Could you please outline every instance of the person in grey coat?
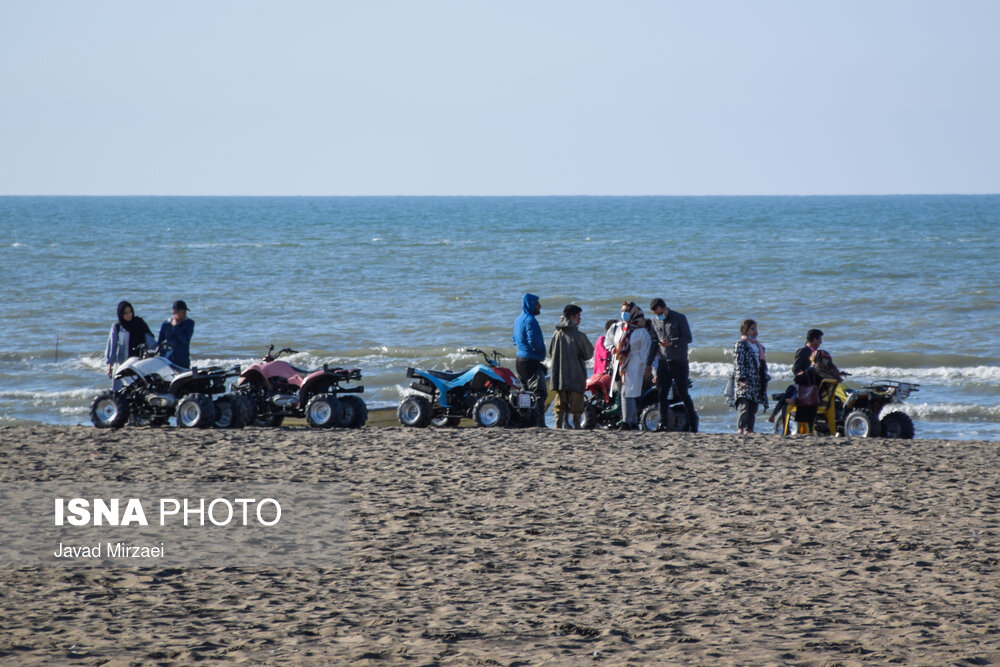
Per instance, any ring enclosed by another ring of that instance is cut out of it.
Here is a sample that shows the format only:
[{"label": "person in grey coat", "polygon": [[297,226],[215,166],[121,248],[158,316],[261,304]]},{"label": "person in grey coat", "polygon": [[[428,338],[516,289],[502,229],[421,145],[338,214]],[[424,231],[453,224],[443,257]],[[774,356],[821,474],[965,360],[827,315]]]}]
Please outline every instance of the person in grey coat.
[{"label": "person in grey coat", "polygon": [[587,336],[579,330],[583,310],[577,305],[567,305],[563,310],[563,314],[549,345],[551,360],[551,368],[550,373],[552,388],[556,393],[554,408],[556,420],[556,428],[581,428],[587,377],[587,363],[593,355],[594,349]]}]

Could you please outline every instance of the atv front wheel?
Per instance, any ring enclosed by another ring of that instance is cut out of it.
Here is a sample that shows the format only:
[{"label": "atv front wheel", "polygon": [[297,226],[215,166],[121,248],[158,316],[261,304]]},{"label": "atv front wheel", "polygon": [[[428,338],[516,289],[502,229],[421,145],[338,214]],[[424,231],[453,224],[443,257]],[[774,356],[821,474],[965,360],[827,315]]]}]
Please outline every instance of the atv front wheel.
[{"label": "atv front wheel", "polygon": [[339,400],[334,394],[322,393],[312,397],[306,405],[305,416],[308,424],[315,428],[329,428],[340,425],[343,414],[343,409]]},{"label": "atv front wheel", "polygon": [[913,439],[915,432],[914,424],[910,416],[902,412],[891,412],[883,417],[880,422],[882,434],[888,438]]},{"label": "atv front wheel", "polygon": [[215,408],[210,397],[206,394],[192,393],[184,396],[177,404],[176,415],[178,427],[183,428],[207,428],[213,425],[216,419]]},{"label": "atv front wheel", "polygon": [[422,428],[427,426],[431,420],[431,406],[428,400],[421,396],[407,396],[400,404],[397,411],[397,416],[402,426]]},{"label": "atv front wheel", "polygon": [[483,427],[501,427],[506,426],[509,420],[510,412],[507,404],[502,398],[495,396],[485,396],[477,401],[473,409],[473,418],[477,425]]},{"label": "atv front wheel", "polygon": [[339,398],[342,409],[342,414],[339,426],[346,428],[359,428],[365,424],[367,420],[368,412],[366,404],[360,397],[353,395],[347,395]]},{"label": "atv front wheel", "polygon": [[127,422],[129,415],[129,408],[127,400],[119,394],[112,390],[107,390],[100,393],[91,404],[90,415],[93,424],[98,428],[120,428]]},{"label": "atv front wheel", "polygon": [[851,412],[844,418],[844,435],[848,437],[879,437],[880,433],[880,425],[876,417],[866,410],[860,409]]}]

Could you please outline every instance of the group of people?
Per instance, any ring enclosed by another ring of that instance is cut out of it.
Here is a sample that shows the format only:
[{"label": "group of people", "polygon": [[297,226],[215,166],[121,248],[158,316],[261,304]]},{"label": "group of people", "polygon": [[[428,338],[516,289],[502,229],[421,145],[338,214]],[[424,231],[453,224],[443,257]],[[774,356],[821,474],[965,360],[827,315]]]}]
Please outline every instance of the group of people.
[{"label": "group of people", "polygon": [[[736,343],[733,351],[734,367],[725,391],[729,405],[737,409],[737,433],[753,433],[758,409],[768,410],[767,388],[770,377],[767,367],[765,348],[758,338],[758,325],[754,319],[746,319],[741,324],[741,337]],[[811,329],[807,332],[805,345],[796,351],[792,366],[793,384],[787,388],[768,419],[773,422],[786,405],[796,405],[795,420],[801,433],[811,433],[819,405],[818,387],[825,378],[841,382],[844,374],[835,366],[829,353],[819,348],[823,342],[823,332],[818,329]]]},{"label": "group of people", "polygon": [[[117,307],[117,320],[111,327],[106,347],[105,356],[108,378],[113,377],[115,368],[131,357],[141,356],[143,349],[151,350],[162,344],[164,348],[163,354],[174,364],[183,368],[190,368],[190,344],[194,331],[194,321],[187,317],[188,308],[184,300],[177,300],[172,305],[172,316],[161,324],[158,336],[154,337],[149,327],[143,318],[136,315],[133,306],[127,301],[120,301]],[[114,390],[119,389],[118,382],[115,379]]]},{"label": "group of people", "polygon": [[514,323],[513,340],[517,348],[516,371],[522,383],[538,396],[537,425],[545,428],[544,411],[547,398],[545,359],[550,359],[556,428],[582,428],[588,363],[592,361],[594,375],[610,374],[613,393],[621,400],[622,420],[618,427],[622,430],[638,429],[638,400],[643,395],[645,381],[650,380],[656,385],[660,409],[659,430],[669,430],[668,409],[671,387],[685,407],[689,430],[697,432],[698,418],[689,394],[688,350],[692,337],[687,318],[681,313],[669,308],[662,298],[653,299],[649,306],[655,318],[648,318],[636,303],[629,301],[621,303],[619,318],[608,320],[595,346],[579,328],[583,310],[577,305],[567,305],[547,347],[536,316],[542,311],[539,297],[529,293],[522,297],[522,311]]},{"label": "group of people", "polygon": [[[517,349],[516,372],[523,385],[537,396],[537,426],[544,428],[548,392],[545,376],[551,377],[556,428],[582,428],[589,363],[593,365],[593,376],[611,375],[611,391],[621,403],[621,430],[638,429],[638,401],[649,381],[656,385],[659,404],[660,430],[668,430],[670,392],[683,403],[690,431],[697,432],[699,420],[689,393],[688,348],[693,339],[686,315],[669,308],[662,298],[654,298],[649,305],[654,317],[649,319],[635,302],[623,301],[618,319],[608,319],[595,346],[581,330],[582,307],[567,304],[547,346],[537,315],[542,311],[540,297],[526,292],[522,299],[522,311],[514,323],[513,340]],[[117,305],[117,320],[110,329],[105,355],[108,377],[113,377],[115,367],[147,350],[163,345],[163,354],[178,367],[190,368],[190,344],[194,331],[194,321],[187,317],[188,307],[183,299],[172,303],[172,316],[163,322],[156,337],[127,300]],[[725,392],[730,406],[737,409],[737,433],[754,433],[757,411],[768,409],[767,387],[769,382],[765,348],[758,338],[758,323],[751,318],[741,322],[740,337],[733,349],[733,369]],[[768,420],[773,421],[787,403],[796,405],[796,422],[805,426],[799,429],[809,433],[818,409],[815,390],[824,379],[843,380],[827,351],[821,350],[823,331],[811,328],[806,334],[806,344],[795,353],[792,370],[794,384],[787,388]]]}]

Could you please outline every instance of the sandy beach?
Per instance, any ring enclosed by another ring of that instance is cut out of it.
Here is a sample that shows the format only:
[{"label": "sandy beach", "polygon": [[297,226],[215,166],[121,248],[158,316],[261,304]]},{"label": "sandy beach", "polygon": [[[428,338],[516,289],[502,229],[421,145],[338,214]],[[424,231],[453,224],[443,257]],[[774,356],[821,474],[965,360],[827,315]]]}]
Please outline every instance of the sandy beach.
[{"label": "sandy beach", "polygon": [[53,567],[0,570],[0,661],[13,664],[168,665],[202,662],[455,665],[616,664],[999,664],[1000,652],[1000,442],[922,440],[902,441],[726,435],[376,428],[324,431],[298,428],[184,432],[173,428],[102,431],[87,427],[13,426],[0,428],[0,481],[114,480],[343,481],[350,485],[350,565],[343,568],[240,569],[207,562],[205,568]]}]

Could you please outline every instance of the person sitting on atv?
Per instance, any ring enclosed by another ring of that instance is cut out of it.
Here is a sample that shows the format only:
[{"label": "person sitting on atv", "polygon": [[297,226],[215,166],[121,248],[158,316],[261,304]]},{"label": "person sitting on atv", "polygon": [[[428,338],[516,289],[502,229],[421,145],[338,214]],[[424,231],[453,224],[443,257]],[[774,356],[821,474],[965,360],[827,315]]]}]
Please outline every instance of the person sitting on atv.
[{"label": "person sitting on atv", "polygon": [[[795,376],[794,382],[800,387],[805,386],[818,388],[821,382],[826,379],[833,380],[837,382],[843,381],[843,375],[835,365],[830,354],[824,350],[816,350],[811,357],[811,365],[804,371]],[[802,405],[800,401],[796,408],[795,421],[800,424],[804,423],[808,425],[808,432],[813,433],[813,426],[818,410],[818,400],[810,405]]]},{"label": "person sitting on atv", "polygon": [[[812,355],[819,349],[823,342],[823,331],[814,328],[809,330],[806,335],[806,345],[795,352],[792,368],[793,377],[810,368]],[[782,412],[787,402],[796,395],[796,384],[792,384],[787,388],[783,397],[776,401],[776,405],[769,418],[769,422],[774,422],[778,414]]]}]

